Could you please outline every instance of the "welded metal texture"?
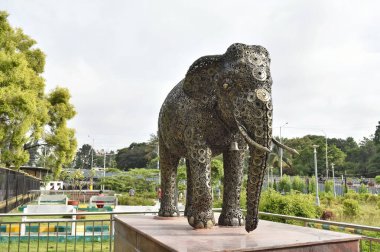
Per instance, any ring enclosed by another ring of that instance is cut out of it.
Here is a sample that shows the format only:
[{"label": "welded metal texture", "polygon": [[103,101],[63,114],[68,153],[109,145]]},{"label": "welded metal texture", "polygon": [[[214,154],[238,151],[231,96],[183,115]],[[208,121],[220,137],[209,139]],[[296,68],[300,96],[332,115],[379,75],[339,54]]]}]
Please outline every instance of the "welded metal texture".
[{"label": "welded metal texture", "polygon": [[[175,188],[177,168],[180,158],[185,156],[188,176],[187,199],[185,212],[190,225],[196,228],[211,228],[215,223],[212,208],[212,198],[210,181],[211,171],[210,161],[213,156],[223,153],[224,159],[224,187],[222,212],[219,219],[219,225],[234,226],[246,224],[246,231],[253,231],[257,225],[258,206],[263,177],[265,173],[267,156],[272,140],[272,119],[273,111],[271,93],[272,80],[270,70],[270,59],[268,51],[262,46],[251,46],[237,43],[230,46],[223,55],[206,56],[198,59],[190,67],[184,79],[177,84],[168,95],[161,108],[159,119],[159,132],[161,183],[163,193],[159,215],[168,217],[179,215],[175,203]],[[248,177],[247,221],[245,221],[240,208],[240,195],[243,173],[244,150],[249,146],[250,152],[250,157]]]}]

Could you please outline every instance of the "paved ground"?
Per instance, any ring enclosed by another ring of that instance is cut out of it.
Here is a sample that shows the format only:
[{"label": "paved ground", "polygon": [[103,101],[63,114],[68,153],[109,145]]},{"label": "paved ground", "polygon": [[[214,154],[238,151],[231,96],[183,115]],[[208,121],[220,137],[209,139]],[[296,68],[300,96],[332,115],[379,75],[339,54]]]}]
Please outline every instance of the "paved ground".
[{"label": "paved ground", "polygon": [[[114,211],[131,212],[158,212],[159,210],[160,204],[157,200],[156,203],[154,206],[135,206],[117,205],[114,210]],[[178,203],[178,207],[180,211],[182,211],[184,210],[184,206],[180,203]]]}]

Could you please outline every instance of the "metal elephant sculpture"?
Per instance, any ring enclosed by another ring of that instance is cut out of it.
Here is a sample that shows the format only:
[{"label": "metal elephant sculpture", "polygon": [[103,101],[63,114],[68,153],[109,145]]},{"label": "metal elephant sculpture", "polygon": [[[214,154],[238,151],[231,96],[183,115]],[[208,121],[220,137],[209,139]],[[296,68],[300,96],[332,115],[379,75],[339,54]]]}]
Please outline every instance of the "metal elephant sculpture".
[{"label": "metal elephant sculpture", "polygon": [[[224,167],[224,187],[222,211],[218,221],[218,225],[227,226],[240,226],[245,224],[245,229],[249,232],[257,228],[258,220],[258,208],[261,189],[266,168],[268,155],[272,142],[292,152],[296,151],[277,142],[272,136],[272,117],[273,113],[271,93],[272,81],[270,70],[270,59],[268,51],[262,46],[251,46],[237,43],[230,46],[225,54],[201,57],[191,65],[184,79],[173,88],[162,105],[159,117],[159,147],[162,195],[159,216],[171,217],[179,215],[175,202],[175,189],[178,163],[181,157],[186,157],[187,177],[187,189],[185,214],[190,225],[195,228],[211,228],[215,223],[212,207],[212,197],[210,181],[211,171],[210,163],[212,156],[223,154]],[[248,172],[247,195],[247,214],[245,219],[240,206],[240,193],[243,175],[243,166],[244,154],[248,145],[250,155]]]}]

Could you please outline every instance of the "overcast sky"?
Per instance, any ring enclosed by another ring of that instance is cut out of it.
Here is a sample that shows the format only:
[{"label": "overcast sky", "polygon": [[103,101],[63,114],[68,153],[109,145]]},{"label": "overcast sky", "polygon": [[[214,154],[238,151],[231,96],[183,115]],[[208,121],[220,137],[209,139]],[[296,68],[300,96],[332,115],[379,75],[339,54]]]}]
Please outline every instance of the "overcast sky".
[{"label": "overcast sky", "polygon": [[230,1],[226,0],[210,1],[201,0],[181,1],[66,0],[1,0],[0,9],[8,12],[11,25],[19,27],[38,42],[38,46],[47,54],[44,76],[47,82],[47,91],[58,85],[69,88],[77,111],[76,117],[70,122],[70,126],[76,129],[79,146],[94,141],[96,149],[116,150],[132,143],[148,140],[150,134],[156,132],[159,109],[167,94],[184,76],[189,66],[200,56],[211,54],[221,54],[234,42],[262,45],[268,49],[272,58],[271,70],[273,79],[274,135],[279,135],[279,126],[289,122],[282,130],[283,138],[313,134],[344,138],[352,136],[357,140],[374,133],[377,123],[380,119],[380,2],[374,1]]}]

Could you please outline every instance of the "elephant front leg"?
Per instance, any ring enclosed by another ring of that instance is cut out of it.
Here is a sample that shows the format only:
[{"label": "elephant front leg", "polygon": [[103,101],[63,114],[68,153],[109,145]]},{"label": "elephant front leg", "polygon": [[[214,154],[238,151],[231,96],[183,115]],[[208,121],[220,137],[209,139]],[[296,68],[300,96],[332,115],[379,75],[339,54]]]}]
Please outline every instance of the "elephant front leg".
[{"label": "elephant front leg", "polygon": [[222,211],[219,217],[218,221],[218,225],[223,226],[240,226],[244,225],[244,218],[241,210],[240,203],[240,196],[243,173],[244,150],[228,150],[223,153],[224,165],[224,185],[223,200]]},{"label": "elephant front leg", "polygon": [[208,147],[204,146],[199,146],[192,149],[189,160],[191,172],[191,178],[192,190],[191,197],[192,197],[187,214],[188,221],[191,226],[197,229],[206,228],[212,228],[215,224],[214,216],[212,210],[212,200],[210,180],[211,178],[211,151]]},{"label": "elephant front leg", "polygon": [[167,150],[165,146],[162,145],[160,140],[160,162],[161,182],[162,194],[161,199],[161,203],[158,215],[160,216],[169,217],[179,216],[179,212],[177,208],[175,199],[176,195],[176,186],[177,168],[179,160],[179,157],[174,156]]}]

